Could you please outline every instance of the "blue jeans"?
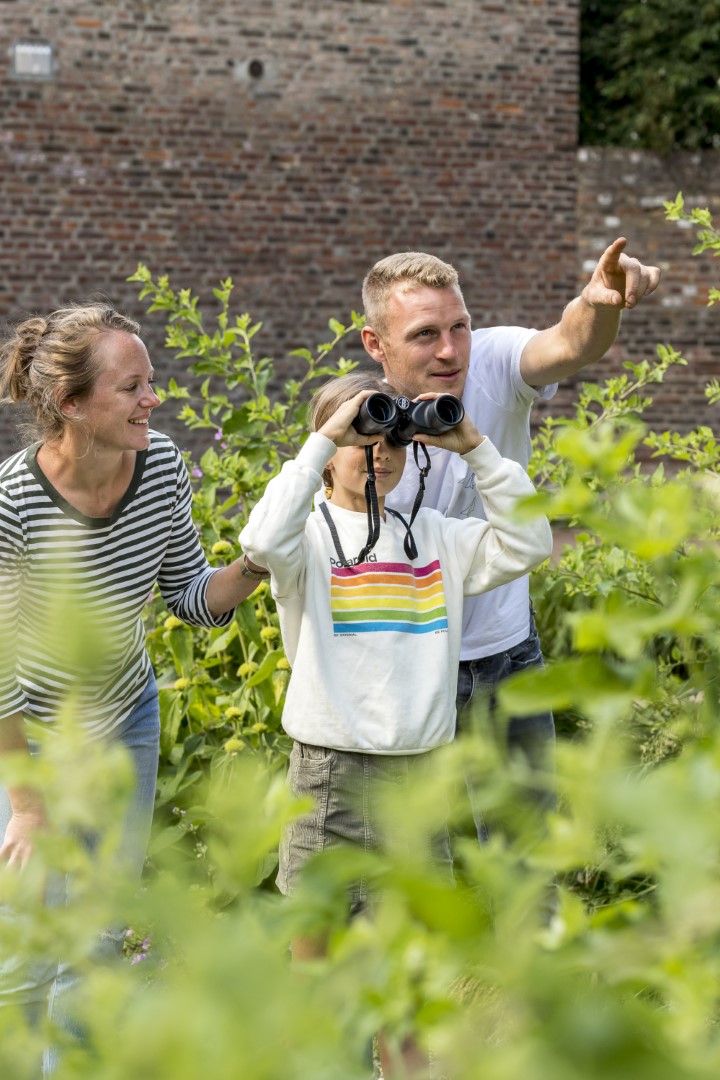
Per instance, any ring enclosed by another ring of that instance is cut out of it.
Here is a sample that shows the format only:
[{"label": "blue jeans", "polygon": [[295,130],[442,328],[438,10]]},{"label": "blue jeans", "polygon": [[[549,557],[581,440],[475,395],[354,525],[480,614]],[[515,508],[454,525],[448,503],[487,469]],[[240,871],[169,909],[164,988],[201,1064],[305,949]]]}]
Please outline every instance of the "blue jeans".
[{"label": "blue jeans", "polygon": [[[496,687],[506,678],[529,668],[544,666],[539,640],[531,607],[530,618],[530,633],[526,639],[504,652],[474,660],[460,661],[456,704],[458,712],[457,733],[474,731],[494,734],[497,709]],[[549,809],[555,806],[555,793],[547,784],[547,776],[553,769],[555,730],[552,712],[540,712],[534,715],[509,718],[506,736],[506,749],[510,758],[519,755],[531,769],[539,774],[538,782],[530,785],[527,792],[530,801],[536,808]],[[488,839],[490,828],[486,815],[482,809],[482,793],[478,785],[468,775],[467,784],[478,839],[483,843]]]},{"label": "blue jeans", "polygon": [[[126,720],[107,737],[109,741],[121,744],[131,756],[135,774],[135,783],[123,830],[123,857],[128,873],[139,881],[143,866],[152,819],[158,763],[160,723],[157,685],[153,672],[137,704]],[[77,980],[74,971],[57,959],[24,963],[21,958],[0,956],[0,1005],[22,1006],[32,1022],[40,1017],[46,1006],[50,1019],[56,1024],[78,1034],[65,1009],[68,993]],[[67,902],[68,881],[54,875],[47,886],[46,901],[51,906],[60,906]],[[120,956],[122,949],[122,931],[103,933],[97,952],[99,957]],[[0,787],[0,836],[4,834],[11,814],[10,805],[6,792]],[[55,1070],[58,1057],[51,1046],[45,1051],[42,1076],[50,1076]],[[12,921],[22,918],[21,914],[0,904],[0,919]]]}]

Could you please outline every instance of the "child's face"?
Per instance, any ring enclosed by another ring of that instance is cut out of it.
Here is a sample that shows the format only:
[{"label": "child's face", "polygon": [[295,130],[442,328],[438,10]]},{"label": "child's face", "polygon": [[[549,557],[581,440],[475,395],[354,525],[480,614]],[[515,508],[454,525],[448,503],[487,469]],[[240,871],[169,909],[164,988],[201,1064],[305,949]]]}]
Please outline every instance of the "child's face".
[{"label": "child's face", "polygon": [[[327,466],[333,476],[333,489],[330,502],[343,508],[364,513],[366,509],[365,488],[367,477],[365,446],[346,446],[339,448]],[[378,442],[372,446],[378,499],[381,507],[385,496],[394,489],[400,480],[406,463],[406,447],[392,447],[387,444],[384,438],[380,437]]]}]

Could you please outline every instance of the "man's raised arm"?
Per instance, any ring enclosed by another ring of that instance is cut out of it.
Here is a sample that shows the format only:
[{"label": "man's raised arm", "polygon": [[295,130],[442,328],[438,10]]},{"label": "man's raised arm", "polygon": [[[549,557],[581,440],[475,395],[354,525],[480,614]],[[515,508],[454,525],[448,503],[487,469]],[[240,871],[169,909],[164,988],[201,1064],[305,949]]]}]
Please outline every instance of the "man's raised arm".
[{"label": "man's raised arm", "polygon": [[559,323],[535,335],[526,345],[521,356],[520,369],[522,377],[528,385],[538,387],[559,381],[601,358],[613,343],[618,331],[622,309],[632,309],[657,287],[660,276],[659,267],[645,265],[625,253],[626,238],[619,238],[604,251],[586,287],[565,309]]}]

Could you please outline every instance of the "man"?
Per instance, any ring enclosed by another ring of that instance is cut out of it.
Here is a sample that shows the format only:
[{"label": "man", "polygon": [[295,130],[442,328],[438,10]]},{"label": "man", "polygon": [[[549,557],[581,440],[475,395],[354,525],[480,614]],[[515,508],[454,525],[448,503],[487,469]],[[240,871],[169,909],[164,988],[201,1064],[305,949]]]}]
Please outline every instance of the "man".
[{"label": "man", "polygon": [[[516,327],[495,327],[473,331],[454,267],[428,254],[413,252],[398,253],[375,263],[362,284],[366,321],[361,337],[367,353],[382,366],[389,385],[411,399],[424,392],[450,393],[460,397],[478,430],[489,437],[502,455],[516,460],[527,469],[531,448],[529,413],[535,398],[551,399],[559,381],[601,358],[616,338],[623,308],[632,309],[657,287],[660,269],[644,265],[625,253],[626,239],[619,238],[605,250],[583,292],[567,305],[558,324],[541,331]],[[479,691],[494,710],[494,690],[502,678],[543,662],[533,618],[527,576],[480,596],[466,599],[457,699],[460,726],[467,725],[469,705]],[[469,468],[458,456],[430,447],[431,467],[423,503],[454,517],[483,515]],[[509,720],[508,752],[521,753],[534,769],[545,769],[554,743],[554,726],[551,712]],[[393,494],[393,508],[410,511],[418,486],[418,471],[410,458],[400,485]],[[487,834],[478,807],[473,806],[479,838]],[[552,800],[541,784],[541,799]]]}]

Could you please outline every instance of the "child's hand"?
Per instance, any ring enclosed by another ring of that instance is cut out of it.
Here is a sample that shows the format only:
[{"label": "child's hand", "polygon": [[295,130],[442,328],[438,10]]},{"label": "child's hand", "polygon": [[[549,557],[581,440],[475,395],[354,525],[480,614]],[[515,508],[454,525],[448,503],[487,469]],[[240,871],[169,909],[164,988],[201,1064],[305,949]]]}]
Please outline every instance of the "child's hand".
[{"label": "child's hand", "polygon": [[375,391],[369,390],[362,390],[354,397],[343,403],[337,410],[323,425],[318,432],[331,440],[338,447],[358,445],[362,446],[371,445],[379,441],[379,435],[360,435],[353,426],[353,421],[358,414],[362,402]]},{"label": "child's hand", "polygon": [[[475,448],[486,438],[480,434],[466,411],[462,421],[453,428],[442,434],[432,435],[418,434],[413,437],[415,441],[428,445],[436,446],[463,455]],[[442,396],[438,393],[423,393],[413,400],[429,400]]]}]

